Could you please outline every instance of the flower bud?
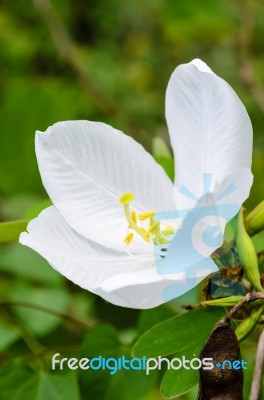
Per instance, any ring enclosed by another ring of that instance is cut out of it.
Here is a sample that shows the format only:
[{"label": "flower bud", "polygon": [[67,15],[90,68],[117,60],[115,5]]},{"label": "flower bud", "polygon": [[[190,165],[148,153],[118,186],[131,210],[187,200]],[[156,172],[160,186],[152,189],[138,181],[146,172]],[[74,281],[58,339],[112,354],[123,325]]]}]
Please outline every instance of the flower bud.
[{"label": "flower bud", "polygon": [[261,231],[264,230],[264,199],[259,205],[250,212],[245,221],[245,224],[248,232],[250,236],[252,236]]},{"label": "flower bud", "polygon": [[258,261],[255,249],[253,244],[245,228],[243,218],[243,211],[241,207],[238,219],[237,236],[236,241],[237,249],[239,256],[241,264],[246,275],[251,284],[256,291],[264,291],[260,282],[260,274],[258,266]]},{"label": "flower bud", "polygon": [[243,320],[235,331],[238,341],[242,341],[243,340],[253,331],[257,324],[260,319],[261,315],[264,311],[264,305],[257,310],[253,311],[250,315],[250,316]]},{"label": "flower bud", "polygon": [[236,305],[237,303],[243,299],[243,296],[231,296],[229,297],[216,299],[214,300],[210,300],[204,301],[203,300],[202,305],[219,306],[227,307],[231,306],[231,307]]}]

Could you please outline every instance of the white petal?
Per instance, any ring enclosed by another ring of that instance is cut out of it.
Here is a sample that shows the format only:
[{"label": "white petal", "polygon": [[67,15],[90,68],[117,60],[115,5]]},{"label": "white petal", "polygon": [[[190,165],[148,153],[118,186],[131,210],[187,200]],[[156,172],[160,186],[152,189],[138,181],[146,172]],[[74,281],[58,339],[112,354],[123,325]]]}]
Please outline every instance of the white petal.
[{"label": "white petal", "polygon": [[188,65],[191,64],[196,66],[198,70],[204,72],[213,73],[213,72],[210,68],[206,63],[199,59],[195,59],[193,60],[189,63],[188,64]]},{"label": "white petal", "polygon": [[[241,204],[248,198],[253,179],[251,171],[246,168],[241,168],[233,172],[222,181],[216,174],[208,186],[208,191],[200,198],[196,200],[186,197],[178,190],[175,194],[175,198],[179,207],[177,214],[183,218],[181,230],[177,232],[171,244],[168,252],[166,258],[171,260],[168,266],[172,265],[176,267],[178,263],[183,267],[185,258],[188,265],[192,256],[196,258],[200,255],[206,259],[222,244],[225,227],[227,222],[231,220],[239,211]],[[171,213],[168,213],[171,218]]]},{"label": "white petal", "polygon": [[[161,275],[153,268],[152,270],[139,272],[136,274],[126,274],[118,276],[118,280],[113,277],[104,282],[98,290],[97,294],[104,298],[111,298],[111,303],[124,306],[129,308],[146,309],[152,308],[174,299],[182,295],[187,292],[198,284],[216,269],[216,268],[209,270],[197,270],[197,276],[189,277],[187,281],[187,274],[183,272]],[[126,285],[122,284],[125,280]]]},{"label": "white petal", "polygon": [[201,197],[203,193],[202,174],[212,174],[213,178],[216,173],[220,182],[240,168],[250,168],[252,152],[252,126],[245,108],[232,88],[222,79],[213,73],[207,65],[198,59],[188,64],[180,65],[171,76],[166,93],[166,116],[170,133],[171,141],[176,161],[176,184],[179,189],[183,185],[197,197]]},{"label": "white petal", "polygon": [[241,204],[249,197],[250,189],[252,185],[253,181],[253,176],[251,170],[247,168],[242,168],[235,170],[231,173],[224,179],[223,179],[221,183],[219,178],[214,186],[214,204],[237,204],[238,208],[237,212],[238,212]]},{"label": "white petal", "polygon": [[[119,202],[119,197],[126,192],[132,192],[135,196],[135,200],[132,205],[138,211],[142,212],[150,210],[166,210],[174,208],[173,191],[173,185],[163,170],[143,148],[130,137],[103,123],[84,121],[70,121],[55,124],[44,133],[36,132],[36,150],[39,167],[43,183],[52,201],[62,216],[72,228],[85,237],[110,248],[125,251],[127,246],[123,243],[124,238],[127,233],[127,222],[124,216],[123,208]],[[129,249],[133,252],[146,252],[148,246],[137,234]]]},{"label": "white petal", "polygon": [[[153,256],[135,256],[131,257],[124,253],[108,249],[83,237],[70,228],[53,206],[45,210],[35,219],[30,222],[26,231],[20,235],[20,242],[36,251],[46,259],[60,273],[76,284],[100,296],[110,302],[120,306],[136,308],[151,308],[163,303],[187,291],[185,284],[186,273],[182,272],[164,275],[157,272]],[[209,271],[203,271],[192,278],[193,287],[207,275]],[[169,292],[172,287],[173,291]]]},{"label": "white petal", "polygon": [[[175,187],[174,194],[175,201],[179,209],[188,209],[192,210],[194,208],[209,205],[237,204],[237,213],[241,205],[248,198],[253,181],[253,176],[251,170],[247,168],[239,168],[228,174],[222,180],[222,174],[217,172],[208,179],[207,180],[207,184],[205,184],[206,179],[202,179],[197,185],[197,193],[201,193],[200,197],[195,195],[185,186],[180,188]],[[206,185],[208,189],[205,189]]]},{"label": "white petal", "polygon": [[40,213],[38,217],[32,220],[27,227],[28,232],[23,232],[20,237],[20,243],[29,246],[40,254],[59,272],[78,285],[88,290],[95,292],[98,287],[107,279],[121,274],[140,271],[150,268],[154,262],[153,256],[142,256],[139,258],[130,257],[125,253],[109,249],[102,246],[97,243],[83,237],[72,229],[69,226],[60,215],[53,205]]}]

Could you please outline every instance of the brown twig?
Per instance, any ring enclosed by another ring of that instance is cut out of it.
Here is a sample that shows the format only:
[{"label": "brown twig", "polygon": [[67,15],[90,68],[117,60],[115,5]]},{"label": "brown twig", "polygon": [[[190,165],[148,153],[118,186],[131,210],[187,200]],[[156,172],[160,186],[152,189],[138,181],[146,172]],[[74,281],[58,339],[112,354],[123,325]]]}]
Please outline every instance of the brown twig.
[{"label": "brown twig", "polygon": [[66,313],[59,312],[54,310],[47,307],[22,301],[0,301],[0,306],[15,307],[21,307],[30,308],[41,312],[46,313],[51,315],[65,320],[72,323],[72,324],[79,325],[82,329],[87,330],[88,330],[92,327],[90,325],[83,321],[81,321],[74,317]]},{"label": "brown twig", "polygon": [[233,316],[240,308],[246,304],[250,303],[257,300],[264,300],[264,292],[252,292],[250,293],[249,293],[237,304],[229,311],[225,319],[230,320]]},{"label": "brown twig", "polygon": [[264,330],[263,330],[259,338],[256,356],[256,360],[255,365],[253,377],[251,388],[250,396],[250,400],[260,400],[261,398],[262,381],[264,368]]}]

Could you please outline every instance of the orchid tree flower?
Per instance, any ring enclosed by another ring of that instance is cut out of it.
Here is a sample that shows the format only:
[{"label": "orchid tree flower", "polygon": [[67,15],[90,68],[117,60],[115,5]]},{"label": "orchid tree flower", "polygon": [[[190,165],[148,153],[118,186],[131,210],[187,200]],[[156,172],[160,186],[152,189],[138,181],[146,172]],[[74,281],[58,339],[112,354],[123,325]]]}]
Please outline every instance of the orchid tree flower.
[{"label": "orchid tree flower", "polygon": [[[169,250],[173,238],[177,241],[175,233],[179,228],[175,219],[159,221],[154,215],[182,209],[198,208],[204,196],[205,177],[212,177],[206,196],[211,205],[222,198],[224,192],[229,203],[238,205],[225,220],[231,219],[248,196],[252,181],[251,167],[252,147],[252,126],[245,108],[232,88],[199,59],[176,67],[169,81],[166,94],[166,116],[175,162],[175,180],[173,184],[162,168],[142,146],[125,134],[104,123],[87,121],[70,121],[56,123],[44,132],[37,131],[35,140],[37,160],[43,184],[53,204],[28,224],[27,231],[21,234],[19,242],[33,249],[46,259],[54,269],[76,284],[117,305],[134,308],[152,308],[168,300],[163,294],[166,287],[184,282],[184,271],[170,271],[162,274],[157,266],[155,246]],[[188,267],[188,252],[183,246],[174,257],[183,256]],[[217,243],[203,254],[209,257],[221,243]],[[196,284],[208,275],[206,268],[197,278]],[[224,230],[226,224],[221,222],[220,231]],[[167,252],[159,257],[163,262]],[[210,228],[210,223],[205,221],[206,228]]]}]

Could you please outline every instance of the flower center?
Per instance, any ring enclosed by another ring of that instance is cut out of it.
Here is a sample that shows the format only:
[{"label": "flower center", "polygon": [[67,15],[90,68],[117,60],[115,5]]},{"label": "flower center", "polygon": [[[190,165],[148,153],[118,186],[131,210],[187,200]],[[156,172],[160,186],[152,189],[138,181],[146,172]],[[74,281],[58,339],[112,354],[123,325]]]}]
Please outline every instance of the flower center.
[{"label": "flower center", "polygon": [[123,205],[124,213],[128,223],[128,233],[123,242],[129,245],[132,241],[136,232],[141,237],[147,242],[153,242],[155,245],[166,244],[170,243],[169,237],[174,234],[174,229],[170,226],[166,227],[165,229],[161,229],[160,221],[155,220],[156,211],[147,211],[143,213],[137,213],[130,208],[130,204],[135,198],[134,193],[127,192],[120,197],[119,202]]}]

